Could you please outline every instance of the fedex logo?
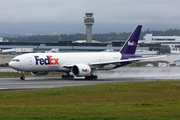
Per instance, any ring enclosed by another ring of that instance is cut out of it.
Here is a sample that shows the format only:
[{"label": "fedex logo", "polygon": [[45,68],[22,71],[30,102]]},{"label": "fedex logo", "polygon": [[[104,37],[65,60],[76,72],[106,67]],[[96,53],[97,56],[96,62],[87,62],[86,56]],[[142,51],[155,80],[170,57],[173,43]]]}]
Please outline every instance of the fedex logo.
[{"label": "fedex logo", "polygon": [[39,56],[34,56],[36,61],[36,65],[40,64],[41,65],[57,65],[55,64],[59,65],[59,61],[58,63],[59,58],[56,58],[58,59],[51,57],[53,56],[48,56],[44,59],[45,58],[39,58]]},{"label": "fedex logo", "polygon": [[132,42],[128,41],[128,45],[131,46],[136,46],[137,45],[134,41]]},{"label": "fedex logo", "polygon": [[89,70],[87,69],[82,69],[82,72],[89,72]]}]

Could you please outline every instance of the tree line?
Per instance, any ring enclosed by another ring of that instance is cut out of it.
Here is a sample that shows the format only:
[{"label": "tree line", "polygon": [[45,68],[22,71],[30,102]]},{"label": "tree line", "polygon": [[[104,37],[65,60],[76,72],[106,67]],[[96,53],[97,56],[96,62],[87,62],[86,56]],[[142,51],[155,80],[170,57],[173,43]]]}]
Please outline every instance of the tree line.
[{"label": "tree line", "polygon": [[[11,37],[4,37],[4,40],[8,40],[10,42],[43,42],[41,43],[50,42],[67,41],[73,41],[82,40],[86,40],[86,34],[78,33],[76,34],[70,34],[52,35],[38,35],[23,37],[25,36]],[[93,34],[92,36],[93,40],[98,40],[96,41],[104,42],[116,40],[126,40],[129,36],[131,33],[132,32],[128,32],[118,33],[113,32],[111,33]],[[146,34],[153,34],[153,36],[173,36],[175,35],[180,36],[180,30],[178,29],[170,29],[165,31],[149,30],[149,29],[145,31],[141,31],[140,38],[141,41],[145,35]]]}]

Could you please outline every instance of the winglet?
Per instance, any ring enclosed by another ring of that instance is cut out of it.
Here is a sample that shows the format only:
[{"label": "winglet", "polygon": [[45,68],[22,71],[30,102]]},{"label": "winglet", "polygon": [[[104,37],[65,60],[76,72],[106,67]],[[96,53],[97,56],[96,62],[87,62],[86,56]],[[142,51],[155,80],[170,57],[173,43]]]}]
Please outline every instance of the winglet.
[{"label": "winglet", "polygon": [[140,34],[142,26],[143,25],[138,25],[132,33],[128,39],[125,43],[121,50],[120,49],[120,53],[127,54],[135,54],[136,49]]}]

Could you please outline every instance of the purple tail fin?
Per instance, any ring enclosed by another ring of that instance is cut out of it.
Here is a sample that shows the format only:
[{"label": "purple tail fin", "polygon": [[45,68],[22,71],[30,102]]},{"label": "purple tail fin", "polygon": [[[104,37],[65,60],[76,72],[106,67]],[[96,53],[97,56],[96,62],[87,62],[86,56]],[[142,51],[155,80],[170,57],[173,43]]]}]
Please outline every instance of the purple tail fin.
[{"label": "purple tail fin", "polygon": [[138,25],[132,33],[128,39],[125,43],[121,50],[120,49],[120,53],[127,54],[135,54],[136,49],[140,34],[142,26],[143,25]]}]

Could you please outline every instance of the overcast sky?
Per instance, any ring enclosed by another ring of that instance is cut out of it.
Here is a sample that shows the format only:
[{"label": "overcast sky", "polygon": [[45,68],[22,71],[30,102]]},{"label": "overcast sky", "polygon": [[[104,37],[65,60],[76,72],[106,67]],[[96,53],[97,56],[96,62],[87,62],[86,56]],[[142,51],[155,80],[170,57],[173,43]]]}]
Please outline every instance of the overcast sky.
[{"label": "overcast sky", "polygon": [[[172,29],[176,28],[180,29],[180,9],[179,11],[180,0],[0,0],[0,27],[8,31],[7,29],[17,29],[17,28],[13,26],[14,24],[19,23],[16,25],[19,27],[21,23],[26,24],[41,23],[50,23],[58,25],[58,24],[62,26],[61,30],[65,29],[77,29],[73,27],[78,27],[77,33],[78,32],[86,31],[84,29],[85,26],[83,22],[83,18],[86,12],[90,12],[94,13],[95,23],[93,27],[93,31],[100,32],[102,26],[103,31],[105,28],[107,32],[118,32],[112,27],[116,27],[119,26],[121,32],[124,27],[128,26],[124,32],[133,30],[130,30],[136,26],[133,25],[142,24],[145,30],[149,28],[152,29],[162,30],[171,28]],[[7,28],[5,23],[9,23],[13,24],[12,26],[7,26]],[[31,26],[26,25],[26,29]],[[67,25],[71,24],[73,26],[71,27]],[[21,29],[25,29],[22,26]],[[34,28],[28,28],[32,30]],[[53,31],[53,28],[49,28]],[[67,28],[63,25],[68,26]],[[108,27],[103,27],[107,25]],[[112,28],[109,28],[111,25]],[[83,25],[79,27],[79,25]],[[57,29],[54,30],[57,31]],[[63,31],[69,31],[65,30]]]}]

